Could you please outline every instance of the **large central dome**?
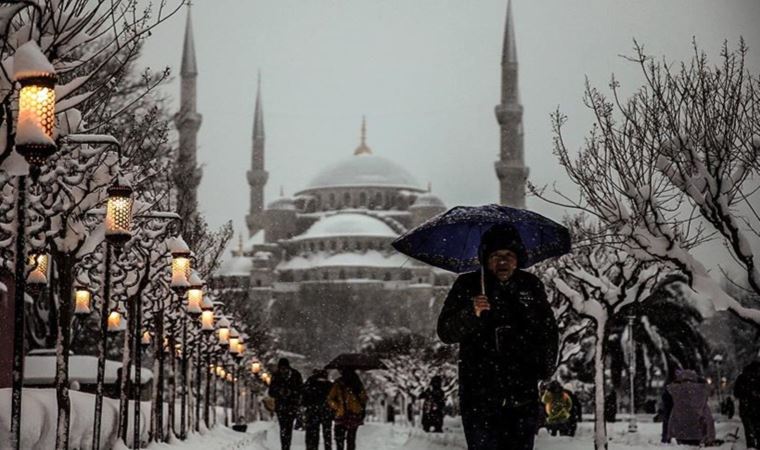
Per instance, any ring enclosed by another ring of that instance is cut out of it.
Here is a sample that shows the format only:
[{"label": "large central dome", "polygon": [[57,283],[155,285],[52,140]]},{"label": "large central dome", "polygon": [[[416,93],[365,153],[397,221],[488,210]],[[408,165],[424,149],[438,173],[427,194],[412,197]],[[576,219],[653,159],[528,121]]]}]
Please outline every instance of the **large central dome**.
[{"label": "large central dome", "polygon": [[334,187],[383,187],[406,188],[417,191],[423,191],[412,175],[399,165],[385,158],[369,153],[360,153],[353,155],[323,169],[308,183],[304,190]]}]

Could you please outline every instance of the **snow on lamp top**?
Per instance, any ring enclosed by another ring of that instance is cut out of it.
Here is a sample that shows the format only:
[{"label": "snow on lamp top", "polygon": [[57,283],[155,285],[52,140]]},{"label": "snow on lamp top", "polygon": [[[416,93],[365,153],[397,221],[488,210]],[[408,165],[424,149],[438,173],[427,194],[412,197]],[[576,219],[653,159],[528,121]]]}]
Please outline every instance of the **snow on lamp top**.
[{"label": "snow on lamp top", "polygon": [[187,298],[188,302],[187,307],[187,312],[192,315],[198,315],[202,313],[203,297],[203,281],[195,270],[191,270],[189,280],[189,288],[187,291]]},{"label": "snow on lamp top", "polygon": [[18,48],[13,59],[13,77],[20,84],[18,121],[16,128],[15,143],[16,149],[32,166],[41,166],[47,158],[57,150],[57,146],[54,140],[55,126],[55,88],[56,76],[54,67],[50,63],[34,41],[29,41]]},{"label": "snow on lamp top", "polygon": [[167,240],[167,246],[172,257],[172,276],[171,287],[176,291],[181,293],[189,288],[190,284],[189,280],[191,267],[191,262],[190,258],[191,254],[189,247],[181,236],[177,236]]}]

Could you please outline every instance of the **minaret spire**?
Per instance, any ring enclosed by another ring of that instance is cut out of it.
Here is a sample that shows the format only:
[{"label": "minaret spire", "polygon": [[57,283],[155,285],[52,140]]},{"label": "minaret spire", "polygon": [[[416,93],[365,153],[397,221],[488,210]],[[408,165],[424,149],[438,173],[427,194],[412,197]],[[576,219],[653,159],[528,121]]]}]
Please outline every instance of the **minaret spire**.
[{"label": "minaret spire", "polygon": [[263,113],[263,109],[261,97],[261,75],[259,71],[257,82],[257,88],[254,111],[252,145],[252,155],[251,168],[247,174],[247,178],[250,188],[250,202],[249,213],[246,217],[246,221],[250,237],[264,228],[263,216],[264,204],[264,190],[268,177],[268,173],[265,169],[265,137]]},{"label": "minaret spire", "polygon": [[354,155],[372,154],[371,148],[367,146],[366,141],[366,116],[362,116],[362,122],[360,134],[360,145],[354,150]]},{"label": "minaret spire", "polygon": [[511,0],[508,0],[501,63],[502,72],[501,89],[501,103],[495,107],[496,118],[499,124],[501,133],[500,144],[500,158],[495,163],[495,170],[500,183],[500,204],[521,208],[525,208],[525,189],[529,171],[524,162],[523,133],[522,115],[523,111],[519,96],[518,75],[518,66]]},{"label": "minaret spire", "polygon": [[[197,164],[197,134],[202,122],[202,116],[196,110],[197,103],[196,82],[198,72],[194,45],[190,4],[188,6],[180,74],[181,76],[180,111],[174,115],[174,121],[179,134],[178,162],[174,175],[178,187],[177,212],[183,220],[183,231],[192,230],[197,212],[197,190],[203,173]],[[185,238],[191,246],[194,237],[185,232]]]}]

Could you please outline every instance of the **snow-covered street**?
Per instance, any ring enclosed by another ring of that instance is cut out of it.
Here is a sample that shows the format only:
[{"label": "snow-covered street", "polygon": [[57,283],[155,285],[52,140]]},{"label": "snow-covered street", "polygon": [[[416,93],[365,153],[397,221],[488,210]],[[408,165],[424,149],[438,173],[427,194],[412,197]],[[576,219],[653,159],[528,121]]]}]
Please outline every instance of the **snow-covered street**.
[{"label": "snow-covered street", "polygon": [[[357,440],[357,448],[364,450],[427,450],[465,449],[466,445],[456,420],[447,420],[447,433],[439,434],[425,433],[418,429],[405,426],[380,423],[370,423],[360,427]],[[208,434],[174,446],[156,445],[150,448],[164,448],[193,450],[198,449],[209,450],[233,448],[255,450],[280,450],[278,430],[276,422],[257,422],[250,425],[247,434],[236,433],[224,428],[218,428]],[[659,437],[661,424],[649,422],[640,423],[638,433],[627,433],[627,422],[620,421],[608,426],[610,441],[610,450],[649,450],[659,448],[680,448],[687,449],[692,447],[660,444]],[[581,423],[576,437],[552,437],[542,430],[537,439],[535,447],[538,450],[584,450],[593,448],[593,422],[586,421]],[[741,424],[736,419],[717,423],[718,437],[727,441],[717,449],[742,450],[746,448],[742,439],[737,442],[728,442],[729,433],[735,433]],[[304,450],[304,431],[294,431],[292,450]]]}]

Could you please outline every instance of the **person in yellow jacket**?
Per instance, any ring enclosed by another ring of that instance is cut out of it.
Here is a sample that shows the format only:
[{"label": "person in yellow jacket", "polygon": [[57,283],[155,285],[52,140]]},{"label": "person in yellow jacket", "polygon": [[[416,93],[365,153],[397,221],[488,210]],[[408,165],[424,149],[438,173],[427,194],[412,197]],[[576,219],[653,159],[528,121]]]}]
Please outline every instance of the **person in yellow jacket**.
[{"label": "person in yellow jacket", "polygon": [[572,398],[557,381],[552,381],[548,386],[546,391],[541,399],[545,409],[547,430],[554,436],[559,431],[561,435],[567,435],[568,428],[572,426],[573,404]]},{"label": "person in yellow jacket", "polygon": [[334,420],[335,426],[334,433],[337,450],[343,450],[345,446],[349,450],[356,450],[356,437],[358,427],[363,424],[367,399],[367,395],[364,387],[356,372],[351,369],[341,369],[341,375],[334,383],[328,395],[327,403],[334,413]]}]

